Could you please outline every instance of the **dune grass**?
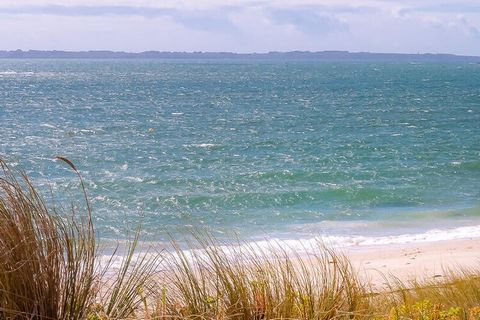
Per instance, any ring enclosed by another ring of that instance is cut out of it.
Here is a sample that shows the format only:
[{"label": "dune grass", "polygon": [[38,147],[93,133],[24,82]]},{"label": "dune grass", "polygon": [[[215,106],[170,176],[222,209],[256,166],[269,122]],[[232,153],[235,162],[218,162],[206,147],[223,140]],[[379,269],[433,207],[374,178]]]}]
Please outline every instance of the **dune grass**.
[{"label": "dune grass", "polygon": [[426,320],[452,320],[461,319],[476,320],[480,319],[480,275],[477,270],[459,269],[455,270],[445,270],[446,276],[441,281],[437,280],[417,280],[407,283],[395,278],[389,280],[390,289],[388,293],[378,296],[377,301],[377,311],[386,314],[385,310],[391,310],[384,318],[395,320],[403,319]]},{"label": "dune grass", "polygon": [[[149,258],[145,255],[137,257],[137,262],[131,263],[139,235],[130,244],[126,255],[122,258],[120,271],[113,281],[105,283],[105,274],[111,264],[99,265],[98,248],[93,227],[91,210],[81,177],[75,167],[67,158],[58,158],[67,163],[79,177],[86,206],[86,213],[76,212],[73,208],[69,215],[49,209],[24,172],[12,171],[4,161],[0,161],[0,319],[85,319],[98,315],[108,318],[126,318],[132,316],[143,300],[137,293],[151,275],[156,254]],[[109,294],[104,295],[101,289]]]},{"label": "dune grass", "polygon": [[200,236],[196,233],[195,241],[185,250],[174,244],[175,250],[166,257],[164,284],[162,298],[156,301],[158,305],[154,317],[171,316],[182,318],[211,319],[318,319],[353,318],[364,316],[368,309],[365,289],[359,281],[346,258],[328,249],[320,243],[300,251],[308,252],[310,256],[304,256],[297,251],[283,247],[281,243],[274,244],[264,248],[253,244],[247,245],[240,242],[233,246],[229,243],[224,245],[206,235]]},{"label": "dune grass", "polygon": [[4,162],[0,162],[3,175],[0,181],[0,318],[31,317],[58,319],[83,319],[94,297],[96,276],[94,271],[95,263],[95,237],[90,212],[85,219],[58,218],[56,213],[49,210],[26,175],[15,176]]},{"label": "dune grass", "polygon": [[452,320],[457,319],[480,320],[480,273],[476,270],[453,270],[443,281],[420,281],[406,283],[394,278],[388,279],[389,289],[374,293],[367,284],[362,282],[346,257],[326,247],[320,242],[305,248],[290,248],[279,242],[264,246],[236,241],[223,243],[201,232],[194,232],[188,240],[182,239],[182,246],[172,239],[170,249],[163,252],[138,253],[139,231],[127,245],[119,267],[113,268],[116,251],[107,263],[100,263],[99,249],[92,220],[92,213],[82,178],[74,165],[68,159],[60,157],[77,175],[83,191],[84,211],[59,212],[56,208],[50,210],[25,173],[13,170],[0,159],[0,320],[13,319],[83,319],[90,320],[113,319],[327,319]]}]

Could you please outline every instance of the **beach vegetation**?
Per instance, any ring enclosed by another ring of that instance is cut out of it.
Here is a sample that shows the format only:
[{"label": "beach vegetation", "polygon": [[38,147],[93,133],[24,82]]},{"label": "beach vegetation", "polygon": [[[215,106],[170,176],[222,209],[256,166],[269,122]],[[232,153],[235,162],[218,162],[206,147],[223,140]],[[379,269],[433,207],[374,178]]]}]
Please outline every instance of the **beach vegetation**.
[{"label": "beach vegetation", "polygon": [[170,247],[165,250],[139,250],[140,227],[124,248],[117,247],[106,262],[102,257],[92,218],[92,211],[81,176],[72,162],[59,156],[77,175],[81,186],[83,206],[73,204],[70,210],[49,207],[24,172],[12,169],[0,159],[0,320],[13,319],[77,319],[96,320],[121,319],[310,319],[457,320],[480,320],[480,276],[476,270],[463,270],[445,271],[441,281],[437,279],[408,282],[393,277],[385,278],[387,284],[384,288],[375,290],[359,276],[346,256],[319,242],[300,248],[291,248],[283,242],[247,243],[240,240],[223,242],[197,230],[180,240],[172,237]]},{"label": "beach vegetation", "polygon": [[66,162],[79,177],[85,203],[85,212],[79,212],[73,204],[70,212],[66,213],[57,208],[49,208],[25,173],[11,169],[5,161],[0,161],[0,319],[80,319],[127,318],[132,316],[141,303],[140,289],[144,288],[148,278],[153,274],[152,268],[159,255],[141,255],[132,260],[138,241],[138,234],[127,246],[126,254],[121,258],[119,271],[113,276],[109,275],[115,253],[104,265],[100,264],[98,246],[92,221],[92,213],[82,178],[73,163],[59,156],[59,160]]},{"label": "beach vegetation", "polygon": [[175,250],[171,251],[166,258],[164,283],[166,295],[162,294],[157,302],[160,306],[155,309],[160,310],[161,314],[153,314],[152,317],[160,317],[165,314],[179,318],[224,319],[313,319],[356,318],[364,315],[368,310],[365,287],[359,281],[346,257],[336,253],[319,242],[303,250],[293,250],[279,243],[263,246],[238,242],[234,244],[222,244],[207,235],[201,236],[195,232],[195,241],[186,249],[174,244]]},{"label": "beach vegetation", "polygon": [[388,318],[394,320],[406,319],[417,320],[452,320],[461,319],[476,320],[480,319],[480,276],[478,272],[473,270],[459,268],[452,270],[444,270],[445,277],[441,281],[435,278],[427,280],[423,279],[407,282],[397,278],[391,278],[389,282],[389,289],[377,298],[378,301],[383,300],[381,304],[381,309],[385,309],[390,308],[390,313]]}]

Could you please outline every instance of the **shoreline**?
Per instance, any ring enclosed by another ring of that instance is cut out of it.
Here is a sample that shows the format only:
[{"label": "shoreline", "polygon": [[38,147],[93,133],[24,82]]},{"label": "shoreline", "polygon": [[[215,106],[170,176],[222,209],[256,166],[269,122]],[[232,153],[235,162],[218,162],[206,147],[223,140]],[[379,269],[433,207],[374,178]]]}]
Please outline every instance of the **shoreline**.
[{"label": "shoreline", "polygon": [[[432,222],[438,226],[429,228],[403,224],[395,227],[384,228],[383,232],[375,232],[382,228],[374,225],[377,221],[357,221],[355,225],[350,225],[341,232],[328,233],[328,226],[305,233],[300,229],[293,229],[288,232],[283,231],[279,234],[265,231],[262,236],[257,234],[252,236],[240,234],[235,231],[229,232],[222,231],[217,233],[213,229],[189,226],[182,226],[183,231],[168,233],[167,229],[158,231],[170,234],[171,238],[181,243],[190,236],[197,233],[210,235],[226,245],[253,244],[262,247],[268,247],[270,243],[282,242],[292,248],[301,248],[311,243],[324,242],[328,247],[343,248],[365,248],[382,246],[415,244],[472,239],[480,239],[480,219],[447,220],[443,219]],[[114,246],[119,243],[125,243],[129,239],[125,237],[119,237],[115,238],[97,233],[97,238],[106,248]],[[151,239],[140,240],[144,247],[156,247],[163,245],[169,246],[168,236],[166,239]],[[356,229],[364,229],[361,233],[347,234]],[[126,233],[132,235],[129,228]],[[456,226],[450,226],[453,222]]]},{"label": "shoreline", "polygon": [[[460,271],[473,270],[480,265],[480,237],[468,237],[470,238],[425,241],[421,242],[377,244],[348,246],[341,246],[324,243],[326,248],[345,256],[351,265],[353,270],[364,283],[371,286],[372,291],[382,291],[388,289],[387,280],[390,281],[396,278],[407,284],[417,281],[444,281],[448,279],[449,271]],[[307,249],[322,242],[311,242],[302,248],[298,247],[293,247],[280,240],[276,242],[266,241],[257,248],[266,252],[273,250],[285,250],[292,260],[300,259],[311,267],[315,267],[315,263],[309,262],[308,256],[311,252]],[[118,268],[124,252],[118,251],[113,259],[114,263],[110,267],[113,271]],[[249,243],[242,243],[238,245],[232,244],[233,252],[239,248],[248,251],[256,248]],[[147,246],[141,244],[135,255],[154,253],[146,247],[155,248],[155,246]],[[181,250],[187,253],[191,250],[200,251],[204,249],[185,249]],[[110,255],[106,254],[101,256],[107,261]],[[228,252],[230,246],[220,246]],[[161,273],[168,270],[160,268]]]}]

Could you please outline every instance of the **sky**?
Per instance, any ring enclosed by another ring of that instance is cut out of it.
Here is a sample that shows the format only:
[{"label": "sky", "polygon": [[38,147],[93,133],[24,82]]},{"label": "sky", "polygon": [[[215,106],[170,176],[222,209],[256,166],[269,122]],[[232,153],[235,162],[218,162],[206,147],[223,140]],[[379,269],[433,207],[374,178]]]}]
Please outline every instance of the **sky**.
[{"label": "sky", "polygon": [[107,50],[137,52],[150,50],[167,51],[212,51],[255,52],[306,50],[311,51],[336,50],[411,53],[448,53],[470,55],[480,55],[480,0],[317,0],[278,0],[274,1],[250,0],[115,0],[0,0],[0,50],[32,49],[43,50]]}]

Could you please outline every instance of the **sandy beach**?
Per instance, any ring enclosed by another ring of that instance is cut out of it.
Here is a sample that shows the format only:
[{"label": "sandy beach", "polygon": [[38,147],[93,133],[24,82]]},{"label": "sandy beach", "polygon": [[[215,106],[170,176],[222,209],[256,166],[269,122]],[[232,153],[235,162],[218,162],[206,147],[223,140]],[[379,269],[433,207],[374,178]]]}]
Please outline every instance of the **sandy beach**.
[{"label": "sandy beach", "polygon": [[433,279],[442,280],[449,269],[453,269],[472,268],[477,267],[480,260],[480,239],[476,238],[465,239],[406,244],[398,245],[385,245],[354,247],[350,247],[343,250],[363,279],[371,282],[374,288],[381,288],[385,281],[384,275],[397,277],[403,281],[420,280],[420,279],[431,280]]}]

